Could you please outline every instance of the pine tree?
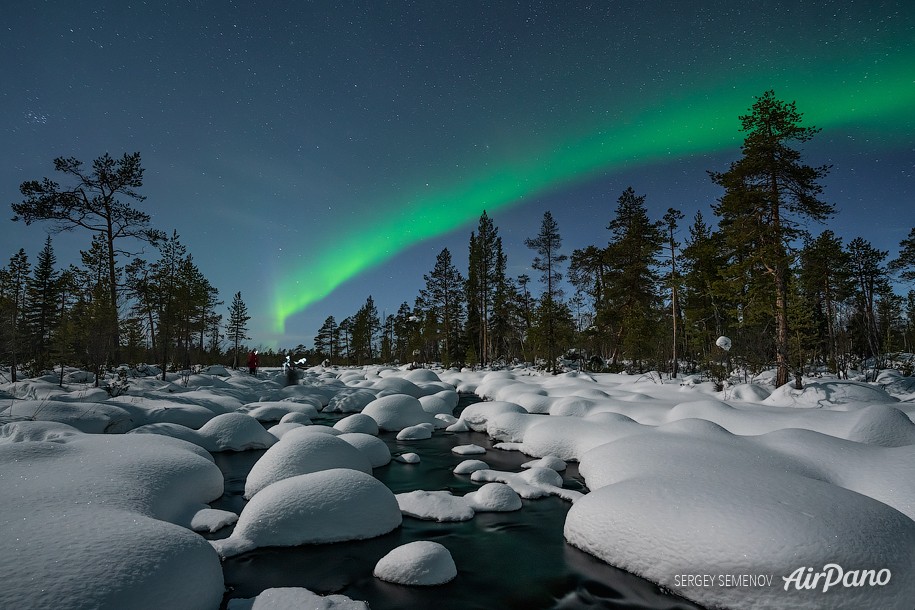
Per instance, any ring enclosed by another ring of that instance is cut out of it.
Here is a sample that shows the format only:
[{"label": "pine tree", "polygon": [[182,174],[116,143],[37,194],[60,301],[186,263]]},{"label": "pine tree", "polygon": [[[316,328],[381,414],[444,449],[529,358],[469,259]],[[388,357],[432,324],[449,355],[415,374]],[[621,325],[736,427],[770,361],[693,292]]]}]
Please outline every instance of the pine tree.
[{"label": "pine tree", "polygon": [[469,246],[467,288],[467,329],[470,341],[474,343],[481,364],[486,365],[492,358],[491,317],[497,291],[506,282],[501,238],[492,220],[484,210],[479,220],[477,232],[471,234]]},{"label": "pine tree", "polygon": [[908,282],[915,282],[915,228],[912,228],[906,238],[901,241],[899,245],[900,249],[897,258],[892,261],[889,266],[891,272],[898,273],[901,280]]},{"label": "pine tree", "polygon": [[742,158],[732,163],[726,173],[710,172],[711,180],[726,190],[713,210],[720,218],[720,229],[728,247],[741,252],[749,262],[759,264],[771,278],[776,326],[775,343],[777,373],[776,385],[787,384],[789,372],[787,299],[793,242],[803,234],[800,224],[803,219],[823,221],[833,213],[833,206],[819,199],[822,189],[819,182],[829,171],[828,165],[815,168],[801,162],[801,153],[791,147],[791,143],[806,143],[818,132],[817,128],[800,126],[802,115],[797,111],[794,102],[786,103],[775,98],[774,92],[769,90],[756,100],[748,114],[740,117],[742,129],[747,134],[742,147]]},{"label": "pine tree", "polygon": [[629,359],[637,370],[641,371],[654,324],[658,319],[660,300],[658,289],[658,258],[664,240],[660,222],[652,222],[648,217],[644,195],[637,195],[631,186],[619,196],[615,214],[608,225],[611,235],[607,250],[608,277],[604,307],[598,314],[599,324],[615,329],[616,341],[610,360],[614,366],[621,357]]},{"label": "pine tree", "polygon": [[463,297],[464,279],[453,263],[449,250],[445,248],[437,256],[435,266],[430,273],[423,276],[426,285],[420,292],[419,304],[427,316],[432,316],[439,326],[433,333],[436,340],[442,340],[444,344],[442,355],[442,361],[447,368],[453,359],[459,359],[459,355],[452,351],[458,344],[457,336],[461,328],[464,308]]},{"label": "pine tree", "polygon": [[669,208],[663,218],[664,228],[666,232],[667,246],[669,250],[669,259],[670,271],[666,279],[671,292],[672,346],[671,378],[676,378],[679,366],[678,348],[679,302],[678,295],[680,278],[677,267],[677,252],[679,245],[675,237],[678,222],[684,218],[683,213],[674,208]]},{"label": "pine tree", "polygon": [[328,316],[322,324],[314,338],[314,349],[319,355],[332,361],[336,359],[337,342],[338,328],[334,316]]},{"label": "pine tree", "polygon": [[559,266],[569,258],[564,254],[560,254],[562,241],[557,224],[550,212],[545,211],[537,237],[525,239],[525,245],[537,253],[533,260],[532,267],[541,272],[541,281],[545,289],[541,295],[539,323],[547,352],[548,367],[554,374],[558,372],[556,359],[558,355],[560,332],[562,323],[570,318],[570,314],[562,301],[563,291],[561,287],[562,273]]},{"label": "pine tree", "polygon": [[239,361],[239,352],[241,344],[244,340],[249,339],[247,332],[247,323],[251,318],[247,312],[247,307],[242,298],[240,290],[234,295],[228,311],[229,315],[226,330],[226,338],[233,346],[233,363],[232,368],[237,370]]},{"label": "pine tree", "polygon": [[872,358],[874,373],[881,367],[883,354],[881,337],[875,307],[878,295],[889,290],[888,275],[884,262],[889,252],[874,248],[868,241],[860,237],[852,240],[847,247],[851,273],[855,288],[854,297],[857,309],[857,323],[859,330],[859,337],[863,339],[858,345],[863,356]]},{"label": "pine tree", "polygon": [[25,249],[21,249],[11,257],[8,266],[0,271],[0,328],[3,349],[10,357],[11,382],[16,383],[21,353],[21,339],[24,332],[22,317],[26,307],[26,289],[30,266]]},{"label": "pine tree", "polygon": [[110,310],[105,316],[99,316],[111,325],[106,331],[110,334],[108,343],[115,349],[118,345],[118,323],[119,281],[116,261],[120,249],[118,245],[123,239],[134,239],[153,244],[166,236],[160,231],[149,228],[150,216],[119,199],[125,197],[140,203],[146,199],[136,190],[143,185],[143,171],[139,153],[127,154],[117,161],[107,153],[93,161],[91,171],[84,170],[82,162],[74,158],[59,157],[54,160],[55,171],[63,173],[74,183],[66,189],[46,177],[41,181],[26,181],[21,184],[20,191],[25,198],[22,202],[12,204],[15,221],[22,220],[28,225],[38,221],[51,221],[53,233],[83,228],[103,240],[104,245],[107,298],[98,300],[99,304],[106,303]]},{"label": "pine tree", "polygon": [[57,324],[57,295],[59,291],[58,280],[59,273],[54,267],[56,261],[50,236],[47,236],[44,247],[38,254],[32,276],[28,278],[26,288],[27,296],[24,317],[30,341],[31,351],[35,359],[36,368],[41,371],[49,365],[53,330]]}]

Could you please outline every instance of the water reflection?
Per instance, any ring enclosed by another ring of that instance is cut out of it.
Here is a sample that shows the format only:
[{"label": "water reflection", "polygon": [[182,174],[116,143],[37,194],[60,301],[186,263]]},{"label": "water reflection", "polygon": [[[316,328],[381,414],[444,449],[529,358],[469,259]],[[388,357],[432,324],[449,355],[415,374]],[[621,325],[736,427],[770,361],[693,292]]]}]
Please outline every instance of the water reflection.
[{"label": "water reflection", "polygon": [[[610,566],[564,543],[563,527],[570,503],[553,496],[524,502],[521,510],[508,513],[478,513],[472,520],[454,523],[439,523],[404,517],[403,525],[392,533],[369,540],[320,545],[259,549],[224,561],[225,582],[230,591],[225,598],[250,598],[270,587],[304,587],[322,594],[339,593],[368,602],[373,610],[433,609],[440,610],[544,609],[629,608],[652,609],[659,608],[676,609],[699,608],[683,599],[664,594],[656,585]],[[421,456],[421,463],[413,465],[393,462],[372,472],[395,493],[417,490],[449,490],[458,496],[480,488],[468,475],[454,475],[452,469],[464,459],[482,459],[494,469],[518,472],[530,456],[494,449],[485,433],[436,433],[431,440],[398,441],[395,434],[380,434],[394,455],[413,451]],[[417,540],[431,540],[448,547],[458,568],[458,578],[445,585],[433,587],[407,587],[383,582],[372,575],[375,564],[393,548]],[[211,506],[240,513],[246,475],[263,451],[214,455],[226,478],[226,493]],[[586,491],[574,463],[562,474],[566,488]],[[486,448],[486,455],[462,456],[451,453],[451,447],[473,443]],[[226,538],[232,531],[227,527],[208,538]],[[331,424],[341,417],[322,415],[319,423]],[[464,397],[459,409],[473,400]]]}]

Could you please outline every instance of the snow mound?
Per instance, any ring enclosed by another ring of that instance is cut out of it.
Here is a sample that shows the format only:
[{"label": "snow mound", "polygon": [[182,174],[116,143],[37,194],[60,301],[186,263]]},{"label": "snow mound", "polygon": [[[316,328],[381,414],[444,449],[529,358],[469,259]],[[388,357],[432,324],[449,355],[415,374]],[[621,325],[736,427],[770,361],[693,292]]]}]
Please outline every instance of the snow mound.
[{"label": "snow mound", "polygon": [[336,437],[352,445],[364,454],[369,461],[372,467],[376,468],[387,465],[391,460],[391,455],[386,443],[377,437],[369,434],[357,432],[351,432],[342,434]]},{"label": "snow mound", "polygon": [[345,595],[338,594],[323,596],[314,593],[305,588],[286,587],[266,589],[254,598],[244,599],[232,599],[228,601],[227,610],[293,610],[297,609],[320,610],[369,610],[369,606],[365,602],[353,600]]},{"label": "snow mound", "polygon": [[430,423],[423,423],[403,428],[396,436],[397,440],[424,440],[432,437],[434,430],[434,426]]},{"label": "snow mound", "polygon": [[233,533],[229,538],[210,542],[222,557],[231,557],[259,547],[272,546],[294,546],[304,544],[325,543],[372,538],[388,533],[401,524],[401,513],[394,495],[386,486],[369,474],[345,468],[338,468],[286,478],[268,486],[255,495],[242,511]]},{"label": "snow mound", "polygon": [[246,479],[244,497],[250,499],[268,486],[280,480],[305,474],[334,469],[346,468],[370,474],[373,468],[365,454],[351,444],[332,435],[315,433],[305,434],[296,434],[299,430],[294,430],[284,436],[282,440],[273,446],[255,463]]},{"label": "snow mound", "polygon": [[[798,568],[818,570],[831,562],[847,570],[888,568],[895,578],[884,587],[831,589],[828,604],[830,608],[902,607],[915,596],[915,582],[894,575],[909,573],[915,557],[915,522],[887,504],[838,485],[839,480],[864,492],[874,465],[888,466],[887,452],[909,452],[897,455],[896,470],[872,487],[912,473],[910,448],[867,447],[851,453],[864,464],[856,472],[834,460],[857,444],[804,430],[787,430],[760,437],[737,437],[716,426],[693,426],[690,432],[662,429],[617,440],[589,451],[581,460],[580,471],[592,491],[574,503],[566,519],[565,536],[569,543],[611,564],[654,581],[707,607],[818,608],[824,604],[822,590],[785,590],[785,580]],[[692,574],[773,574],[774,587],[688,587],[674,578],[687,570]],[[907,497],[883,490],[884,499],[905,502]],[[855,462],[844,457],[839,462]]]},{"label": "snow mound", "polygon": [[207,440],[208,444],[205,448],[212,452],[227,451],[240,451],[269,448],[276,442],[275,437],[266,431],[256,419],[242,413],[235,412],[215,416],[199,429],[198,433]]},{"label": "snow mound", "polygon": [[434,424],[436,420],[433,415],[424,411],[418,398],[404,394],[392,394],[377,399],[366,405],[362,412],[375,420],[381,430],[396,432],[408,427],[423,423]]},{"label": "snow mound", "polygon": [[424,411],[433,415],[440,414],[444,414],[451,415],[455,405],[453,405],[447,400],[437,394],[421,396],[419,400]]},{"label": "snow mound", "polygon": [[402,513],[408,516],[423,520],[431,520],[439,522],[446,522],[465,521],[471,519],[474,515],[474,511],[466,500],[462,497],[453,496],[450,491],[428,491],[419,490],[415,491],[397,494],[396,499]]},{"label": "snow mound", "polygon": [[394,460],[401,463],[410,464],[418,464],[421,460],[419,455],[413,452],[409,452],[394,457]]},{"label": "snow mound", "polygon": [[0,544],[0,567],[5,579],[0,591],[0,607],[7,608],[105,608],[218,607],[225,589],[219,559],[203,538],[187,529],[193,515],[223,493],[222,475],[205,451],[193,445],[161,436],[103,435],[76,434],[61,442],[13,442],[0,444],[0,510],[4,524]]},{"label": "snow mound", "polygon": [[475,444],[469,444],[467,445],[459,445],[451,448],[451,452],[457,455],[481,455],[487,453],[485,448]]},{"label": "snow mound", "polygon": [[66,424],[82,432],[95,434],[108,433],[125,433],[137,424],[128,412],[114,405],[95,402],[65,402],[54,400],[13,400],[9,404],[0,406],[0,416],[17,419],[28,419],[36,421],[54,422]]},{"label": "snow mound", "polygon": [[471,492],[462,497],[475,512],[507,512],[522,509],[522,502],[520,496],[508,485],[501,483],[486,483],[475,492]]},{"label": "snow mound", "polygon": [[331,412],[354,413],[361,412],[365,406],[377,399],[376,392],[364,389],[359,390],[349,390],[341,391],[334,395],[330,400],[324,411]]},{"label": "snow mound", "polygon": [[486,430],[486,426],[487,420],[497,415],[504,413],[526,413],[525,409],[517,404],[509,402],[494,402],[482,402],[469,405],[461,412],[461,419],[470,429],[481,432]]},{"label": "snow mound", "polygon": [[303,425],[308,425],[312,424],[312,420],[309,416],[304,413],[294,412],[290,412],[286,414],[279,420],[280,424],[293,423],[297,423]]},{"label": "snow mound", "polygon": [[771,395],[761,402],[766,405],[802,408],[841,408],[845,405],[867,403],[891,403],[899,401],[891,396],[881,387],[852,381],[831,380],[829,381],[810,381],[800,390],[795,389],[792,384],[786,384],[773,391]]},{"label": "snow mound", "polygon": [[484,461],[473,459],[465,460],[458,464],[453,470],[453,474],[471,474],[475,471],[489,469],[489,465]]},{"label": "snow mound", "polygon": [[397,377],[384,377],[372,384],[372,389],[380,392],[384,392],[389,395],[396,395],[401,394],[410,396],[417,399],[427,393],[417,385],[409,380]]},{"label": "snow mound", "polygon": [[25,420],[5,424],[0,427],[0,443],[29,442],[65,442],[69,439],[82,433],[77,429],[67,424],[55,422]]},{"label": "snow mound", "polygon": [[344,433],[362,433],[374,435],[378,435],[379,429],[377,422],[371,417],[362,413],[355,413],[337,421],[332,428]]},{"label": "snow mound", "polygon": [[738,384],[729,389],[728,393],[731,400],[757,403],[765,401],[771,394],[770,390],[760,385],[751,383],[745,384]]},{"label": "snow mound", "polygon": [[545,456],[539,459],[527,462],[521,465],[522,468],[531,468],[535,467],[552,469],[557,472],[562,472],[566,470],[567,466],[566,462],[554,456]]},{"label": "snow mound", "polygon": [[497,482],[509,485],[521,498],[530,499],[544,497],[548,495],[555,495],[564,499],[574,502],[583,495],[578,491],[562,489],[562,478],[554,469],[533,467],[522,473],[515,473],[493,470],[479,470],[472,473],[471,480],[477,482]]},{"label": "snow mound", "polygon": [[430,541],[416,541],[395,548],[379,560],[374,569],[374,576],[385,581],[403,585],[418,586],[434,586],[449,582],[457,576],[457,570],[450,552],[441,544]]}]

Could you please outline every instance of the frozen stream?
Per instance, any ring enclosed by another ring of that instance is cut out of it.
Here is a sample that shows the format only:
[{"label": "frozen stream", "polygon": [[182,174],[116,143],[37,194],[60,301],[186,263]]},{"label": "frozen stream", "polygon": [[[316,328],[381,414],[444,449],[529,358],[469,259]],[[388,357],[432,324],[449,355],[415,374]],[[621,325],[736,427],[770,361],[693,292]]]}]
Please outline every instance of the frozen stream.
[{"label": "frozen stream", "polygon": [[[389,534],[369,540],[322,545],[262,548],[225,560],[223,568],[229,598],[250,598],[269,587],[304,587],[322,594],[339,593],[368,602],[373,610],[438,609],[639,608],[697,609],[691,602],[663,593],[656,585],[608,565],[564,543],[563,526],[570,503],[553,496],[523,502],[522,510],[511,512],[482,512],[467,522],[441,523],[404,517],[402,526]],[[372,472],[396,494],[416,490],[449,490],[458,496],[480,488],[468,475],[454,475],[452,469],[465,458],[481,459],[497,470],[521,471],[521,464],[532,459],[520,453],[493,449],[490,439],[482,432],[450,433],[439,431],[429,440],[397,441],[393,432],[380,434],[394,455],[415,451],[422,459],[415,465],[393,462]],[[447,585],[432,587],[408,587],[390,584],[371,575],[376,562],[393,548],[417,540],[432,540],[448,547],[458,568],[458,577]],[[242,497],[247,474],[264,450],[238,453],[218,453],[213,456],[226,478],[225,495],[211,505],[239,513],[246,502]],[[575,463],[563,473],[564,487],[585,491]],[[451,447],[472,443],[487,448],[486,455],[461,456],[451,453]],[[332,424],[343,415],[323,415],[315,423]],[[475,396],[463,396],[455,415],[467,404],[478,401]],[[226,528],[208,538],[227,538],[232,528]]]}]

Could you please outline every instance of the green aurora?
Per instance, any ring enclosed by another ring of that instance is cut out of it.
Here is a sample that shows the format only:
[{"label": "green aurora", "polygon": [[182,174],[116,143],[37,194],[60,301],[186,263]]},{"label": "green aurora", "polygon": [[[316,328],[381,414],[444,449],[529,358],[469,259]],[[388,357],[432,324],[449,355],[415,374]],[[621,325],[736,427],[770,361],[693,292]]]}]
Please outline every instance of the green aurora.
[{"label": "green aurora", "polygon": [[799,68],[790,74],[768,74],[717,85],[665,100],[617,123],[598,126],[587,136],[555,141],[553,147],[533,150],[524,158],[470,172],[443,188],[415,188],[415,196],[379,199],[369,208],[376,211],[338,231],[332,246],[316,248],[310,259],[287,270],[276,280],[273,301],[274,328],[283,333],[286,319],[326,297],[338,286],[417,243],[444,234],[475,221],[484,209],[491,213],[515,206],[552,190],[628,167],[651,164],[710,152],[733,149],[736,158],[741,137],[738,118],[753,104],[753,97],[772,87],[779,98],[796,101],[807,122],[828,131],[839,129],[877,135],[888,146],[911,136],[912,110],[915,106],[915,49],[906,48],[890,56],[847,58]]}]

